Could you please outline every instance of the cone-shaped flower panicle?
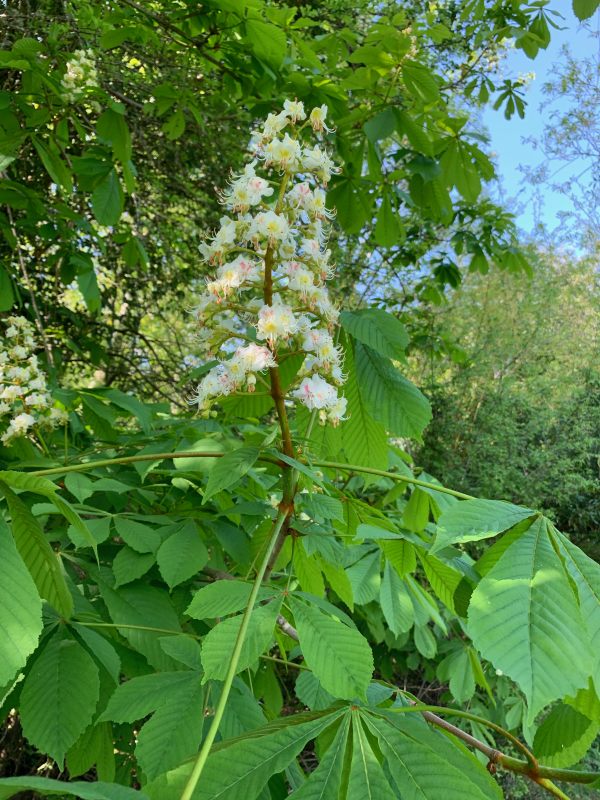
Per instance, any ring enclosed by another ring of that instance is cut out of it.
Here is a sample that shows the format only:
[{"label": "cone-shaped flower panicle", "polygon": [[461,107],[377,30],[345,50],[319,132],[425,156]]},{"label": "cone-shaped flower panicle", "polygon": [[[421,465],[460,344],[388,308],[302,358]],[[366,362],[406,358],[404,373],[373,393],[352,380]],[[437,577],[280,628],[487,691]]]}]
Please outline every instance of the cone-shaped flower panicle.
[{"label": "cone-shaped flower panicle", "polygon": [[322,141],[322,135],[331,131],[325,124],[326,105],[307,113],[301,100],[286,100],[282,112],[272,113],[250,138],[251,160],[240,175],[232,177],[219,199],[227,211],[213,237],[201,245],[200,252],[209,266],[209,279],[196,307],[204,356],[219,359],[219,363],[205,373],[192,400],[206,412],[217,399],[236,393],[254,392],[259,379],[266,391],[270,385],[266,370],[275,369],[290,353],[304,353],[304,362],[286,396],[319,413],[320,421],[336,424],[345,417],[346,400],[338,395],[338,388],[344,381],[342,357],[333,335],[339,312],[330,300],[325,281],[334,275],[327,244],[327,222],[334,214],[326,206],[326,184],[337,170]]}]

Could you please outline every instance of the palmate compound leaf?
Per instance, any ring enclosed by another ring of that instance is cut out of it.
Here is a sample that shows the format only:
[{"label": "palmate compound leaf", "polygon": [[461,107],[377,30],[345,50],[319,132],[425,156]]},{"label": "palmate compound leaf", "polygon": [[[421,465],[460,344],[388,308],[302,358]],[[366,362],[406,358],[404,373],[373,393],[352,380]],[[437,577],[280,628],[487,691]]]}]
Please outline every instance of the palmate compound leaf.
[{"label": "palmate compound leaf", "polygon": [[385,717],[361,710],[365,726],[374,736],[386,762],[387,770],[398,788],[402,800],[480,800],[501,800],[502,793],[498,785],[476,758],[458,743],[424,725],[422,719],[414,719],[413,715],[390,712]]},{"label": "palmate compound leaf", "polygon": [[367,640],[356,630],[349,627],[314,607],[292,598],[290,602],[298,632],[301,649],[307,663],[321,683],[322,687],[336,698],[347,699],[364,698],[373,672],[373,656]]},{"label": "palmate compound leaf", "polygon": [[434,553],[453,543],[476,541],[492,537],[507,530],[523,520],[535,516],[536,512],[531,509],[514,505],[504,501],[474,499],[460,502],[453,505],[441,514],[437,523],[438,527],[436,538],[430,553]]},{"label": "palmate compound leaf", "polygon": [[0,481],[0,491],[6,499],[11,517],[12,534],[18,551],[34,581],[40,596],[51,604],[59,614],[69,619],[73,611],[73,601],[65,580],[58,557],[47,540],[39,523],[25,504],[6,484]]},{"label": "palmate compound leaf", "polygon": [[468,628],[474,644],[483,656],[517,683],[527,698],[530,722],[548,704],[563,697],[576,694],[578,689],[586,686],[592,666],[588,636],[577,600],[559,557],[554,550],[548,534],[548,522],[540,517],[506,549],[495,565],[482,579],[473,593],[468,612]]},{"label": "palmate compound leaf", "polygon": [[77,740],[91,722],[99,696],[100,681],[98,668],[89,653],[74,640],[63,636],[59,630],[48,640],[34,662],[24,682],[21,694],[20,713],[24,735],[38,750],[51,756],[61,766],[66,752]]},{"label": "palmate compound leaf", "polygon": [[[259,797],[271,776],[284,770],[304,748],[307,742],[315,738],[338,719],[345,711],[341,709],[333,712],[308,712],[277,720],[264,727],[233,740],[225,741],[213,747],[200,781],[192,796],[193,800],[254,800]],[[193,765],[189,762],[161,776],[144,788],[151,800],[179,800]]]},{"label": "palmate compound leaf", "polygon": [[25,665],[27,658],[36,648],[42,629],[42,603],[33,580],[16,548],[15,544],[6,523],[0,517],[0,686],[6,686]]},{"label": "palmate compound leaf", "polygon": [[55,780],[41,777],[23,776],[23,777],[0,778],[0,800],[6,800],[24,792],[35,792],[45,796],[59,795],[61,799],[67,796],[78,798],[78,800],[148,800],[148,796],[144,792],[116,784],[101,782],[87,782],[83,781],[69,782]]},{"label": "palmate compound leaf", "polygon": [[559,768],[570,767],[578,763],[590,748],[600,729],[600,723],[591,720],[569,705],[561,703],[553,707],[536,732],[533,747],[536,757],[545,765]]}]

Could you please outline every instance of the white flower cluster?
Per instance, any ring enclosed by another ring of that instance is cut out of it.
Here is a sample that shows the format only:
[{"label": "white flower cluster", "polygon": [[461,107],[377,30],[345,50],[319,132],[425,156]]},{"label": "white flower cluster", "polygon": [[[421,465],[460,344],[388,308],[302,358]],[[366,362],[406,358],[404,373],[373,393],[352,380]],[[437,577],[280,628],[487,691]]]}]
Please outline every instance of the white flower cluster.
[{"label": "white flower cluster", "polygon": [[[219,197],[232,216],[222,216],[219,230],[211,241],[201,245],[202,256],[216,269],[196,307],[201,330],[200,337],[207,357],[223,356],[218,365],[210,370],[199,384],[193,401],[206,411],[218,397],[255,389],[258,373],[275,368],[294,352],[306,354],[295,384],[288,389],[288,396],[319,412],[321,422],[329,421],[336,425],[344,418],[346,399],[338,395],[338,388],[344,381],[340,351],[331,336],[339,315],[330,298],[324,282],[333,275],[327,243],[326,221],[334,215],[327,208],[324,187],[337,170],[327,151],[313,138],[331,130],[325,125],[327,106],[314,108],[308,118],[301,101],[286,101],[280,114],[269,114],[262,129],[253,134],[250,146],[254,158]],[[270,383],[260,378],[268,390]]]},{"label": "white flower cluster", "polygon": [[75,103],[84,97],[98,87],[98,76],[96,68],[94,53],[91,49],[81,49],[74,52],[73,57],[66,63],[66,71],[62,78],[61,83],[63,93],[63,97],[66,102]]},{"label": "white flower cluster", "polygon": [[19,316],[7,317],[7,325],[4,336],[4,344],[0,352],[0,441],[6,445],[14,438],[25,435],[37,426],[52,428],[67,421],[67,414],[55,405],[47,389],[46,378],[39,366],[37,357],[33,352],[35,344],[32,325],[24,318]]}]

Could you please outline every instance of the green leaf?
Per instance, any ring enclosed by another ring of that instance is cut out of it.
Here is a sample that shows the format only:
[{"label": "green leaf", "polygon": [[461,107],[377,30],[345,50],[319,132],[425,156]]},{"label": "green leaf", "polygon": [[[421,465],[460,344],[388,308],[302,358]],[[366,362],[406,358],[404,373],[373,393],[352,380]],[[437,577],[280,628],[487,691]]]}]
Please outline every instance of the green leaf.
[{"label": "green leaf", "polygon": [[385,190],[377,214],[377,221],[374,230],[375,242],[382,247],[386,248],[390,248],[401,243],[406,237],[406,233],[403,226],[399,210],[393,206],[391,192]]},{"label": "green leaf", "polygon": [[162,637],[160,641],[161,646],[166,653],[178,662],[183,664],[192,669],[198,671],[202,669],[199,643],[189,635],[182,634],[180,635],[170,635]]},{"label": "green leaf", "polygon": [[340,314],[340,320],[342,327],[356,339],[379,353],[392,359],[402,360],[405,356],[405,351],[410,341],[404,325],[393,315],[381,309],[370,308],[352,312],[344,311]]},{"label": "green leaf", "polygon": [[136,757],[147,778],[151,780],[193,756],[197,751],[201,739],[204,720],[203,713],[203,692],[198,674],[185,673],[188,678],[187,684],[182,685],[179,693],[171,699],[169,703],[161,706],[148,722],[144,724],[138,736],[138,741],[135,751]]},{"label": "green leaf", "polygon": [[220,458],[210,472],[208,482],[204,493],[203,504],[220,491],[235,485],[249,471],[256,461],[260,451],[255,447],[243,447],[226,454]]},{"label": "green leaf", "polygon": [[294,573],[303,591],[310,593],[318,597],[323,597],[325,593],[325,587],[321,572],[321,564],[317,556],[307,554],[302,538],[298,538],[295,543],[293,555],[293,565]]},{"label": "green leaf", "polygon": [[129,583],[139,578],[147,572],[155,562],[155,557],[152,553],[141,554],[124,545],[118,552],[113,561],[112,569],[115,576],[115,588],[122,585]]},{"label": "green leaf", "polygon": [[236,580],[218,580],[196,592],[185,613],[196,619],[212,619],[240,611],[246,607],[252,590],[252,584]]},{"label": "green leaf", "polygon": [[536,732],[533,747],[535,755],[545,765],[558,768],[570,767],[578,763],[585,755],[593,743],[600,729],[600,724],[589,719],[570,706],[561,703],[553,707]]},{"label": "green leaf", "polygon": [[53,150],[48,148],[36,137],[32,136],[31,140],[46,170],[52,179],[53,182],[70,193],[73,187],[72,176],[68,168],[57,153]]},{"label": "green leaf", "polygon": [[110,142],[112,146],[113,152],[116,158],[123,163],[129,162],[131,158],[131,136],[124,116],[109,108],[99,116],[96,126],[97,132],[100,137]]},{"label": "green leaf", "polygon": [[344,393],[348,401],[347,410],[347,420],[342,423],[341,428],[344,452],[349,463],[372,468],[386,470],[388,465],[388,442],[386,432],[382,424],[376,421],[370,413],[360,390],[354,363],[354,357],[351,347],[346,347],[344,363],[348,374],[348,378],[344,388]]},{"label": "green leaf", "polygon": [[324,710],[335,703],[335,698],[328,692],[324,690],[319,681],[313,673],[307,670],[301,670],[296,680],[295,687],[296,696],[302,703],[312,710]]},{"label": "green leaf", "polygon": [[442,734],[430,729],[420,721],[398,714],[392,719],[388,720],[363,712],[363,717],[376,739],[386,760],[387,767],[404,800],[483,800],[502,799],[503,795],[497,783],[474,756]]},{"label": "green leaf", "polygon": [[517,683],[527,698],[530,723],[540,710],[553,701],[575,693],[586,685],[591,666],[589,646],[581,613],[568,578],[548,536],[546,521],[542,518],[535,521],[532,526],[509,546],[492,569],[482,579],[473,593],[468,611],[469,631],[475,645],[483,656]]},{"label": "green leaf", "polygon": [[414,643],[419,653],[426,659],[434,659],[437,653],[437,641],[431,629],[428,625],[421,625],[415,624],[413,632]]},{"label": "green leaf", "polygon": [[[204,670],[203,683],[210,679],[219,680],[224,679],[231,660],[231,654],[240,628],[243,615],[238,615],[221,622],[211,629],[203,641],[202,648],[202,663]],[[274,601],[263,606],[256,607],[252,612],[237,668],[237,673],[243,671],[256,663],[261,655],[269,648],[274,637],[274,629],[281,602]]]},{"label": "green leaf", "polygon": [[334,187],[328,192],[328,204],[336,208],[338,221],[347,233],[358,233],[366,222],[370,221],[374,197],[369,190],[369,184],[362,179],[353,177],[337,180]]},{"label": "green leaf", "polygon": [[416,568],[416,553],[414,545],[407,541],[402,540],[396,541],[380,541],[379,545],[386,558],[391,564],[401,578],[410,573],[414,572]]},{"label": "green leaf", "polygon": [[48,601],[63,617],[70,618],[73,612],[73,601],[64,577],[58,555],[52,549],[39,523],[25,504],[7,485],[0,481],[0,491],[6,499],[11,517],[12,534],[17,548],[34,582],[41,597]]},{"label": "green leaf", "polygon": [[0,800],[6,800],[24,792],[33,792],[48,795],[72,796],[81,800],[148,800],[148,796],[140,791],[112,783],[79,781],[75,782],[68,782],[39,777],[24,776],[21,777],[0,778]]},{"label": "green leaf", "polygon": [[15,298],[12,282],[9,273],[1,263],[0,266],[0,312],[2,312],[10,310],[14,304]]},{"label": "green leaf", "polygon": [[135,521],[127,517],[123,517],[115,516],[114,521],[115,528],[119,537],[134,550],[139,553],[155,553],[158,549],[161,543],[161,536],[156,530],[146,525]]},{"label": "green leaf", "polygon": [[28,657],[36,648],[42,629],[42,604],[33,580],[17,550],[6,523],[0,517],[0,686],[5,687],[25,665]]},{"label": "green leaf", "polygon": [[339,499],[324,494],[312,493],[303,495],[299,495],[298,499],[301,500],[302,509],[314,520],[322,522],[322,521],[335,519],[344,522],[343,507]]},{"label": "green leaf", "polygon": [[86,774],[95,764],[98,777],[102,780],[112,781],[115,776],[115,762],[114,745],[111,726],[107,722],[89,727],[68,752],[66,757],[67,767],[70,777],[74,777]]},{"label": "green leaf", "polygon": [[247,19],[246,26],[247,41],[257,58],[276,69],[281,65],[285,57],[287,49],[287,44],[285,32],[280,28],[272,24],[256,19]]},{"label": "green leaf", "polygon": [[472,541],[477,541],[495,536],[511,528],[518,523],[536,515],[535,511],[527,508],[514,505],[508,502],[482,499],[473,499],[459,502],[442,513],[438,520],[436,538],[430,552],[434,553],[451,544]]},{"label": "green leaf", "polygon": [[61,767],[66,752],[77,740],[91,722],[99,696],[100,685],[98,668],[89,654],[72,639],[64,638],[57,632],[44,646],[25,679],[21,693],[20,714],[24,735],[41,753],[48,753]]},{"label": "green leaf", "polygon": [[402,76],[404,83],[410,94],[425,104],[434,103],[439,100],[439,88],[432,72],[425,65],[412,61],[404,61],[402,68]]},{"label": "green leaf", "polygon": [[[346,717],[340,726],[334,740],[321,758],[318,767],[309,774],[308,778],[303,785],[289,796],[289,800],[327,800],[339,797],[349,730],[350,719]],[[301,673],[298,680],[305,675],[310,675],[310,673]]]},{"label": "green leaf", "polygon": [[346,573],[351,584],[354,599],[357,604],[365,605],[373,601],[378,598],[380,590],[381,578],[380,572],[381,552],[377,550],[366,555],[347,568]]},{"label": "green leaf", "polygon": [[558,534],[560,548],[563,554],[567,571],[576,585],[579,602],[585,627],[587,631],[591,649],[594,659],[592,676],[597,687],[600,691],[600,565],[585,554],[562,534]]},{"label": "green leaf", "polygon": [[[165,635],[165,630],[171,630],[175,633],[181,633],[178,617],[165,590],[150,585],[132,584],[119,588],[118,593],[102,580],[98,580],[100,591],[113,622],[120,626],[119,631],[128,641],[131,646],[145,657],[150,665],[159,670],[166,670],[178,668],[174,661],[167,656],[160,644],[161,637]],[[156,632],[144,628],[158,628]]]},{"label": "green leaf", "polygon": [[101,225],[110,226],[114,226],[119,220],[123,210],[124,204],[124,198],[123,191],[117,173],[114,168],[98,183],[91,196],[92,208],[95,218]]},{"label": "green leaf", "polygon": [[384,617],[391,631],[397,636],[410,630],[414,622],[414,613],[412,601],[404,584],[390,563],[386,561],[383,578],[380,590],[380,603]]},{"label": "green leaf", "polygon": [[378,760],[369,743],[366,733],[357,716],[353,716],[352,754],[349,768],[348,797],[365,798],[372,800],[393,800],[399,796],[393,791]]},{"label": "green leaf", "polygon": [[[193,795],[193,800],[237,800],[241,798],[258,798],[271,776],[284,770],[304,748],[307,742],[315,738],[338,718],[342,712],[338,711],[330,714],[317,713],[299,714],[275,722],[230,743],[226,742],[216,746],[209,755],[200,781]],[[192,768],[192,764],[188,763],[148,784],[145,789],[151,800],[169,800],[180,797]]]},{"label": "green leaf", "polygon": [[455,603],[454,598],[456,590],[463,577],[462,573],[438,558],[420,551],[419,556],[427,578],[431,587],[436,595],[447,608],[454,613],[456,613]]},{"label": "green leaf", "polygon": [[466,146],[455,138],[449,144],[440,162],[445,174],[447,186],[455,186],[467,202],[474,203],[477,199],[481,191],[481,179],[476,165]]},{"label": "green leaf", "polygon": [[105,710],[99,718],[99,721],[112,721],[120,723],[133,722],[140,720],[172,701],[191,680],[190,672],[176,671],[174,672],[160,672],[134,677],[117,686],[110,699]]},{"label": "green leaf", "polygon": [[299,636],[300,644],[305,660],[319,680],[323,688],[335,697],[352,700],[357,697],[364,698],[373,673],[373,657],[367,641],[358,631],[350,628],[316,608],[307,605],[292,598],[291,605]]},{"label": "green leaf", "polygon": [[580,21],[588,19],[592,17],[600,5],[600,0],[572,0],[572,4],[573,12]]},{"label": "green leaf", "polygon": [[389,359],[380,356],[376,351],[360,342],[355,343],[355,355],[357,379],[360,391],[370,413],[374,418],[383,423],[388,430],[398,436],[414,438],[420,441],[422,432],[431,419],[431,409],[429,403],[413,383],[406,379],[393,365]]},{"label": "green leaf", "polygon": [[209,559],[209,555],[198,528],[194,522],[190,520],[184,524],[181,528],[166,539],[159,548],[157,554],[157,563],[162,576],[167,584],[171,589],[196,574],[205,566]]},{"label": "green leaf", "polygon": [[96,542],[84,522],[70,504],[57,493],[57,487],[49,480],[25,473],[10,471],[0,471],[0,481],[4,482],[10,487],[38,493],[50,500],[58,510],[77,530],[82,539],[86,541],[96,551]]},{"label": "green leaf", "polygon": [[186,120],[185,115],[182,109],[177,109],[174,114],[170,115],[169,117],[162,126],[162,129],[168,140],[176,140],[184,133],[186,125]]}]

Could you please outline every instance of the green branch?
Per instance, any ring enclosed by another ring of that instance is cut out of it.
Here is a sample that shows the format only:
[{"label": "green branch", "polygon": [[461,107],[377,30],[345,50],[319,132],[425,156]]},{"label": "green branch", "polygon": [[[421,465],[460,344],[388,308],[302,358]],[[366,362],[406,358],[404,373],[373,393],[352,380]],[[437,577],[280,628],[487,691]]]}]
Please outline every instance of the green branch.
[{"label": "green branch", "polygon": [[381,476],[400,482],[404,482],[450,495],[465,500],[475,499],[473,496],[448,488],[436,483],[428,482],[400,474],[368,467],[337,462],[323,461],[313,461],[307,466],[314,466],[353,472],[359,472]]},{"label": "green branch", "polygon": [[280,531],[287,517],[286,513],[282,511],[275,520],[266,552],[256,576],[248,602],[243,615],[240,627],[231,656],[231,659],[223,685],[220,697],[211,724],[195,762],[191,773],[180,800],[191,800],[204,768],[223,716],[236,673],[251,616],[271,555],[279,536]]}]

